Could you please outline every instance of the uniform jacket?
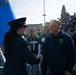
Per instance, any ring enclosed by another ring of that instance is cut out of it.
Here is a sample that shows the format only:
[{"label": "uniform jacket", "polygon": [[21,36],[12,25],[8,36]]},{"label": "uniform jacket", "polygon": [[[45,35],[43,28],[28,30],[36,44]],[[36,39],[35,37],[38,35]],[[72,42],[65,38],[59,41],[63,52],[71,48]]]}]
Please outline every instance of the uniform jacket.
[{"label": "uniform jacket", "polygon": [[10,51],[9,49],[7,53],[6,49],[5,52],[6,62],[4,68],[3,75],[28,75],[27,72],[26,66],[26,62],[32,65],[34,64],[38,64],[39,63],[39,59],[35,58],[31,52],[30,53],[30,48],[27,41],[24,40],[20,35],[16,34],[13,41],[12,42],[10,46]]},{"label": "uniform jacket", "polygon": [[62,72],[66,70],[70,72],[72,72],[73,67],[75,62],[75,49],[74,44],[72,39],[69,35],[62,31],[60,31],[57,36],[55,36],[52,34],[51,34],[48,36],[47,37],[45,40],[44,44],[41,49],[42,50],[41,54],[43,54],[44,58],[46,58],[47,63],[48,61],[48,65],[50,69],[50,71],[54,71],[52,70],[57,71],[61,71]]}]

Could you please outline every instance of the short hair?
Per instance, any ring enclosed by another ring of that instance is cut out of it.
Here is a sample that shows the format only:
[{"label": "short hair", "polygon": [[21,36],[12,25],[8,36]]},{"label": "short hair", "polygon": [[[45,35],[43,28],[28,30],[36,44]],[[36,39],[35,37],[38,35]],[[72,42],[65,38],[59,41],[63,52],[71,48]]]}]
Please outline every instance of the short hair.
[{"label": "short hair", "polygon": [[54,23],[56,26],[61,26],[61,22],[58,20],[57,20],[54,19],[49,22],[52,24]]}]

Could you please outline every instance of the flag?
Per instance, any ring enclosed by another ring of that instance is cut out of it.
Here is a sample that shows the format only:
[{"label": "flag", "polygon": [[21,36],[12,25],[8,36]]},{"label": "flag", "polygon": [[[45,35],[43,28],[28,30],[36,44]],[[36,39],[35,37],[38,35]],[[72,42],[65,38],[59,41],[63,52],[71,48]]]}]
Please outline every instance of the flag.
[{"label": "flag", "polygon": [[15,19],[14,15],[11,8],[10,4],[8,0],[0,0],[0,45],[3,49],[4,48],[3,44],[4,38],[5,33],[9,30],[10,27],[7,25],[7,21],[8,22]]}]

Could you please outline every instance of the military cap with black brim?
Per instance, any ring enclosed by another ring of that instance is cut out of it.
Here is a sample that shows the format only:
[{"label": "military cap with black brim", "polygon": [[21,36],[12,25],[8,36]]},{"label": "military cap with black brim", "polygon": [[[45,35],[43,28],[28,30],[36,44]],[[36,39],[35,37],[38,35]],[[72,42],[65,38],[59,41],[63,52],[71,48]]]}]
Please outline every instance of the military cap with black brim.
[{"label": "military cap with black brim", "polygon": [[21,26],[27,27],[26,22],[25,24],[26,18],[27,17],[21,17],[23,18],[19,18],[9,22],[7,24],[12,27],[23,27]]}]

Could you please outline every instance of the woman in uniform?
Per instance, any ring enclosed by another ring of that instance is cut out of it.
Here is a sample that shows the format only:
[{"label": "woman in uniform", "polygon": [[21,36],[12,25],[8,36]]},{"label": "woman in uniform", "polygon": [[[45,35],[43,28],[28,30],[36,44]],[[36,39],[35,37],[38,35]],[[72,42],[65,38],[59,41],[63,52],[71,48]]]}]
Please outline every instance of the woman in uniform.
[{"label": "woman in uniform", "polygon": [[10,27],[10,30],[5,34],[4,43],[4,48],[5,52],[6,62],[4,66],[4,68],[3,75],[28,75],[26,65],[26,63],[28,63],[32,65],[35,64],[37,64],[41,61],[39,59],[34,57],[32,53],[31,51],[30,53],[30,48],[28,44],[27,40],[25,40],[21,37],[25,35],[27,25],[25,24],[26,18],[27,17],[22,17],[24,18],[21,18],[11,21],[7,23]]}]

